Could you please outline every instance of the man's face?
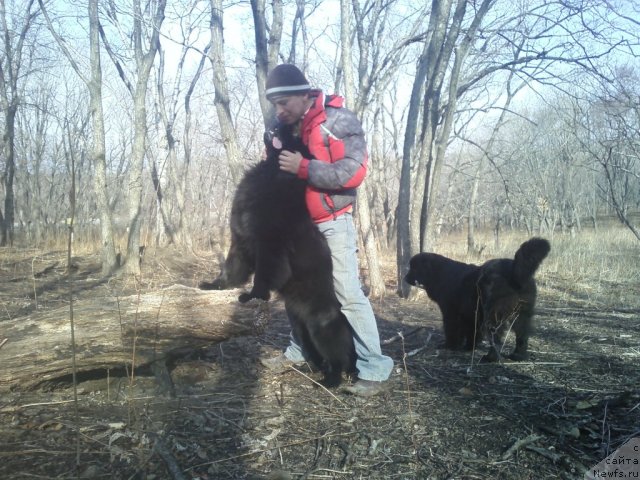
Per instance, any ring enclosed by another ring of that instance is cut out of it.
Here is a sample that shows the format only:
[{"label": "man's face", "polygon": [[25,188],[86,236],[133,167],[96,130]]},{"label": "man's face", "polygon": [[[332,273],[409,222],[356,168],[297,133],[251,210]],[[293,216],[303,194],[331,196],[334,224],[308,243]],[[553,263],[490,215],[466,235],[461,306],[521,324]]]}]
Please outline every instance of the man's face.
[{"label": "man's face", "polygon": [[281,124],[292,125],[301,119],[308,109],[310,105],[310,101],[308,95],[297,95],[279,96],[272,100],[272,104],[274,105],[276,112],[276,117]]}]

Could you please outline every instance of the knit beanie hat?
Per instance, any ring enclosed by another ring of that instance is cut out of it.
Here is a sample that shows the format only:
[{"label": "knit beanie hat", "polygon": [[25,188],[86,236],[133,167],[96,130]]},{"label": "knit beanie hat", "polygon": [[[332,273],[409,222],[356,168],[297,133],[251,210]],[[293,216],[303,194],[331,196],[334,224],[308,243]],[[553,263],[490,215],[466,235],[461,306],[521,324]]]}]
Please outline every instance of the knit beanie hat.
[{"label": "knit beanie hat", "polygon": [[295,66],[291,64],[280,64],[271,70],[267,77],[265,88],[265,92],[267,99],[272,99],[278,96],[289,95],[301,95],[310,91],[310,85],[302,72]]}]

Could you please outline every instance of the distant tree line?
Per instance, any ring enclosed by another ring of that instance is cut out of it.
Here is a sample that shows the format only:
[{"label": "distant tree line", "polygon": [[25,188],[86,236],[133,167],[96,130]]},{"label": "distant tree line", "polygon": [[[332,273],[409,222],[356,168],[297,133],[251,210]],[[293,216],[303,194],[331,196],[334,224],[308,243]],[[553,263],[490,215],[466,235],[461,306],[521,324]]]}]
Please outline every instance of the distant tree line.
[{"label": "distant tree line", "polygon": [[464,230],[469,250],[478,250],[477,227],[493,230],[497,242],[503,229],[523,229],[532,234],[597,228],[600,214],[614,215],[640,239],[636,213],[640,208],[640,135],[639,2],[463,0],[435,0],[425,5],[407,0],[252,0],[236,3],[188,0],[59,2],[51,0],[0,0],[0,122],[3,132],[0,154],[0,245],[38,246],[73,226],[77,241],[94,242],[100,251],[105,276],[120,268],[138,274],[138,247],[153,244],[225,251],[230,200],[244,168],[259,159],[263,127],[272,112],[263,95],[266,72],[281,61],[298,64],[317,87],[344,95],[367,129],[370,155],[369,177],[359,192],[357,218],[373,296],[384,290],[378,267],[378,252],[396,249],[399,295],[408,294],[400,279],[412,254],[428,248],[443,230]]}]

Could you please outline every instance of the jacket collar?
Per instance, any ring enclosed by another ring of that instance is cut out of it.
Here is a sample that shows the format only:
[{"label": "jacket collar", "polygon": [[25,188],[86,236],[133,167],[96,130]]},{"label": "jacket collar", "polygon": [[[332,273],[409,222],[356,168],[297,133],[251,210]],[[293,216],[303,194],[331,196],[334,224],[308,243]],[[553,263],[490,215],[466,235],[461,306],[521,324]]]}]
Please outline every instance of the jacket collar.
[{"label": "jacket collar", "polygon": [[325,94],[320,90],[315,89],[310,92],[310,96],[314,98],[314,102],[307,112],[305,114],[302,120],[303,130],[326,120],[326,115],[324,107],[325,101]]}]

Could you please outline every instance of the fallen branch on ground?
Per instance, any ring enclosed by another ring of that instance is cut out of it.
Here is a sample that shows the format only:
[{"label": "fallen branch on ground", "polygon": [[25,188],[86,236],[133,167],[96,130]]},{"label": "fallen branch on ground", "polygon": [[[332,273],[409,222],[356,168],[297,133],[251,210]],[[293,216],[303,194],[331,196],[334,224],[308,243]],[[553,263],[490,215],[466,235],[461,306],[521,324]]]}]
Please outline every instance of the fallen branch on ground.
[{"label": "fallen branch on ground", "polygon": [[516,452],[523,447],[531,444],[543,437],[533,434],[521,439],[517,440],[502,456],[502,461],[509,459]]}]

